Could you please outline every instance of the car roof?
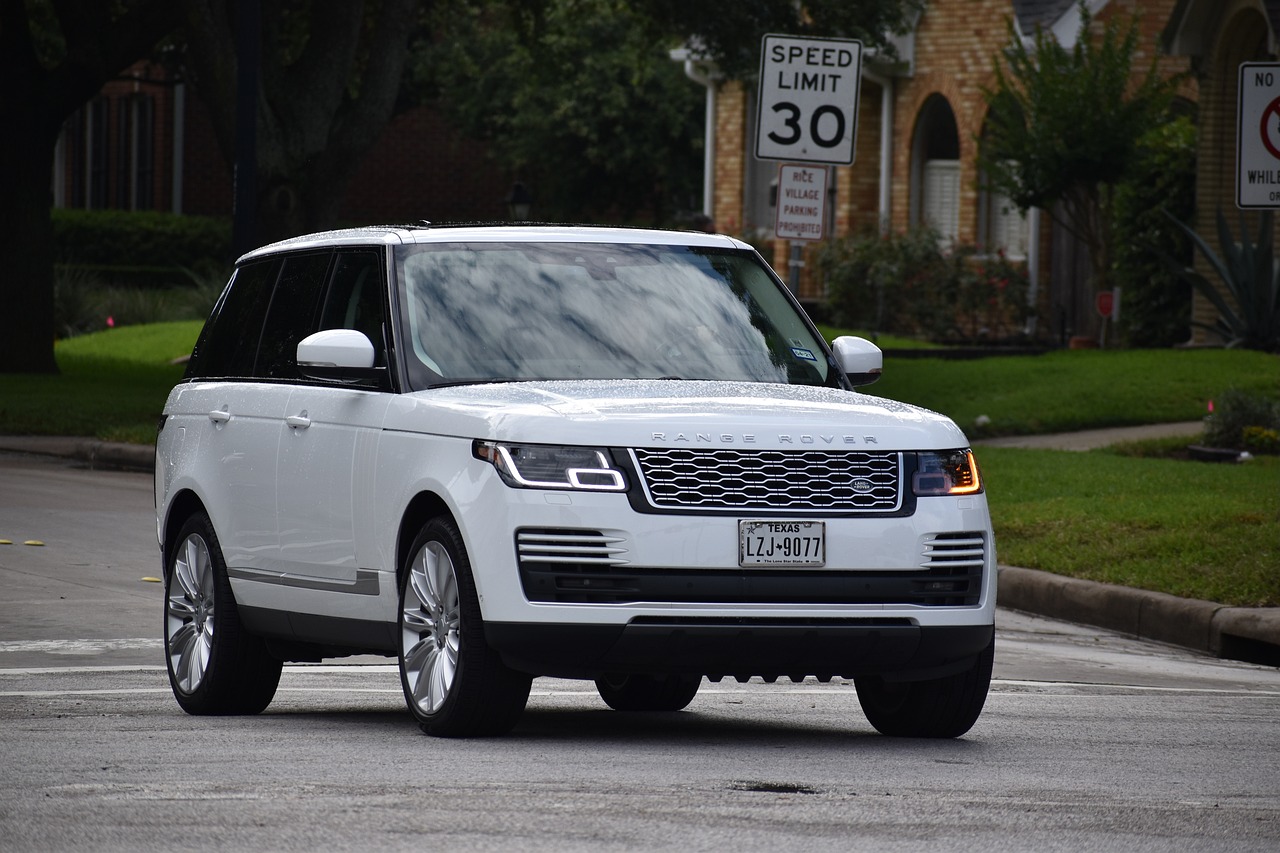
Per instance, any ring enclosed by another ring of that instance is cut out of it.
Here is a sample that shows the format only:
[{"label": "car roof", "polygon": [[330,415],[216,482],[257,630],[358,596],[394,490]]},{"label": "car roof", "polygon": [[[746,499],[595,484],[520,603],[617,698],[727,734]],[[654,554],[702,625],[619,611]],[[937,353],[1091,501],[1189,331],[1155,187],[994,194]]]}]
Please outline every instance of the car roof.
[{"label": "car roof", "polygon": [[298,236],[261,247],[243,255],[238,264],[276,253],[337,246],[379,246],[424,243],[495,242],[547,242],[693,246],[697,247],[731,249],[750,249],[750,245],[729,236],[693,231],[566,225],[456,225],[437,226],[422,224],[374,226],[329,231]]}]

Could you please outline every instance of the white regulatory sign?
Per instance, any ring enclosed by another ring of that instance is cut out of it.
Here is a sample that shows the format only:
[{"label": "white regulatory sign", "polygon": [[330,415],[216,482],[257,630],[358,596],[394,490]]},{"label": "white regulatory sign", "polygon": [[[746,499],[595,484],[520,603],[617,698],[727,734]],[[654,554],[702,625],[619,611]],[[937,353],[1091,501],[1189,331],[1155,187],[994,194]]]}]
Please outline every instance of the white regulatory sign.
[{"label": "white regulatory sign", "polygon": [[854,159],[863,45],[855,40],[807,38],[767,34],[762,41],[755,153],[756,158],[849,166]]},{"label": "white regulatory sign", "polygon": [[784,164],[779,167],[778,187],[775,226],[776,237],[780,239],[819,240],[823,238],[826,202],[827,167]]},{"label": "white regulatory sign", "polygon": [[1241,208],[1280,208],[1280,63],[1243,63],[1239,68],[1239,89],[1237,147],[1237,205]]}]

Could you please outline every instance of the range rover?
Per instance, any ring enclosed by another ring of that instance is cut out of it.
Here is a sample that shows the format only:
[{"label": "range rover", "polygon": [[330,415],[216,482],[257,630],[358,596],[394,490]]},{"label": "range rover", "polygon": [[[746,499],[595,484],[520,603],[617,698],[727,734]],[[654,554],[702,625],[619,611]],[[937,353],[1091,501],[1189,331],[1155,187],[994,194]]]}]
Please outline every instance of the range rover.
[{"label": "range rover", "polygon": [[589,679],[607,705],[622,711],[672,712],[690,705],[704,679],[850,679],[870,725],[891,736],[957,737],[974,725],[987,696],[993,657],[996,554],[982,479],[964,433],[940,414],[857,391],[880,376],[883,354],[867,339],[841,336],[828,345],[780,279],[749,245],[723,235],[604,228],[429,225],[329,231],[272,244],[241,257],[164,409],[156,446],[157,529],[165,580],[164,639],[171,687],[181,708],[192,714],[257,714],[271,703],[284,663],[370,653],[397,658],[406,704],[424,733],[440,736],[496,735],[516,726],[535,676]]}]

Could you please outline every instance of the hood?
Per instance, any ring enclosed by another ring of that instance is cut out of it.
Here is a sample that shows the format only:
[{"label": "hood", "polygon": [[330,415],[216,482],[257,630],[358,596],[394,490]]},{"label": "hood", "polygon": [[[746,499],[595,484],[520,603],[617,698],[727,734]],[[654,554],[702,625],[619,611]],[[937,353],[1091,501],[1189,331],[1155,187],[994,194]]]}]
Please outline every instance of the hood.
[{"label": "hood", "polygon": [[949,418],[918,407],[870,395],[828,388],[758,383],[665,380],[590,380],[483,384],[424,390],[397,397],[388,414],[387,429],[506,441],[604,446],[651,447],[697,446],[714,447],[750,446],[765,449],[948,449],[967,446],[967,439]]}]

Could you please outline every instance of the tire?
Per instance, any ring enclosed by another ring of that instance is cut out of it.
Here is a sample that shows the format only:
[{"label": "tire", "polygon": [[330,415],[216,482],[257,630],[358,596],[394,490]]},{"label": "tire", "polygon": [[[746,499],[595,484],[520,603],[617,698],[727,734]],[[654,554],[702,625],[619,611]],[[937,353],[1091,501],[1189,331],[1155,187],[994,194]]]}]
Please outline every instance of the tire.
[{"label": "tire", "polygon": [[242,625],[217,537],[206,513],[198,512],[188,518],[168,548],[165,572],[165,654],[171,688],[181,708],[191,715],[225,715],[258,714],[270,704],[279,683],[283,662],[269,653],[263,640],[247,632]]},{"label": "tire", "polygon": [[458,528],[450,519],[438,518],[429,521],[414,540],[400,582],[400,643],[399,666],[402,686],[408,707],[424,733],[442,738],[503,735],[516,724],[526,705],[532,677],[507,667],[485,641],[483,621],[468,557]]},{"label": "tire", "polygon": [[887,682],[879,677],[855,678],[855,686],[862,709],[873,727],[882,734],[895,737],[932,738],[954,738],[965,734],[974,724],[982,711],[989,688],[994,656],[994,639],[978,656],[970,669],[944,678],[913,682]]},{"label": "tire", "polygon": [[696,696],[701,684],[701,678],[696,676],[674,675],[661,676],[638,674],[621,675],[610,674],[595,680],[596,688],[604,702],[615,710],[633,712],[675,712],[686,708]]}]

